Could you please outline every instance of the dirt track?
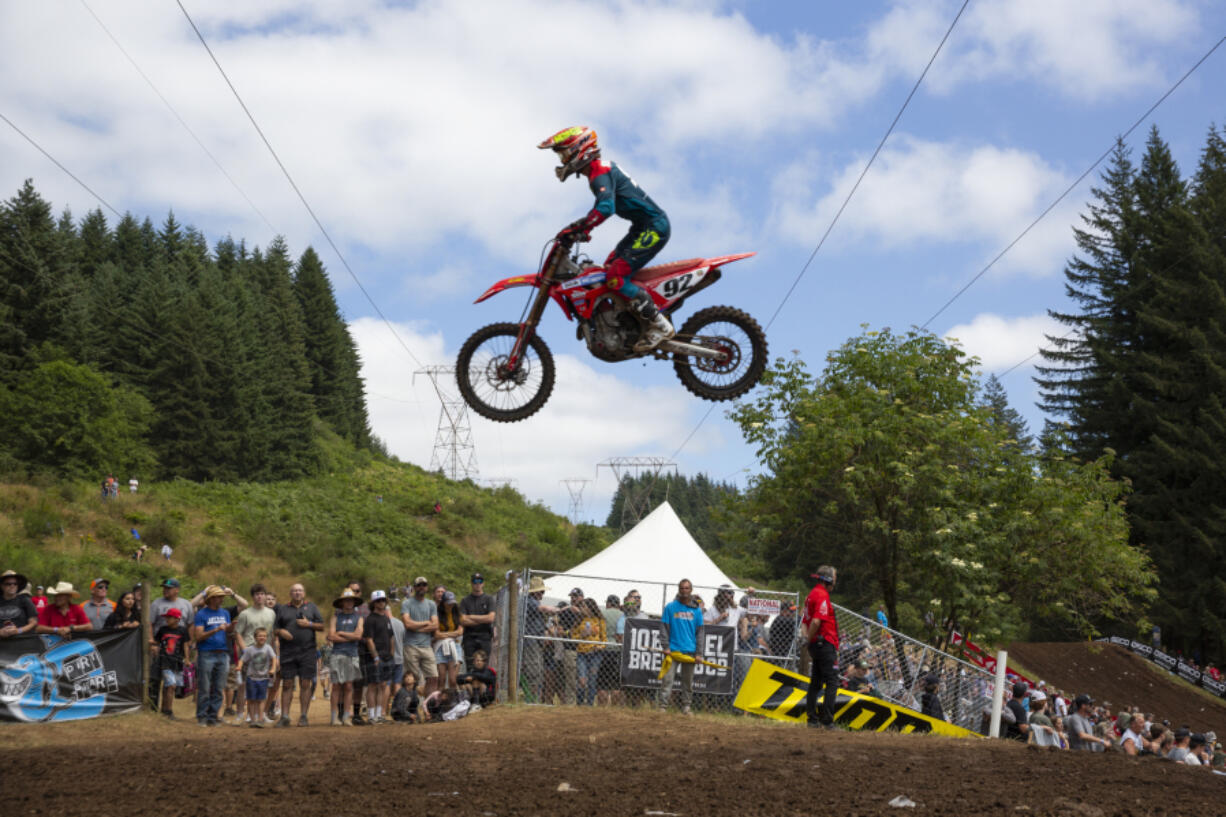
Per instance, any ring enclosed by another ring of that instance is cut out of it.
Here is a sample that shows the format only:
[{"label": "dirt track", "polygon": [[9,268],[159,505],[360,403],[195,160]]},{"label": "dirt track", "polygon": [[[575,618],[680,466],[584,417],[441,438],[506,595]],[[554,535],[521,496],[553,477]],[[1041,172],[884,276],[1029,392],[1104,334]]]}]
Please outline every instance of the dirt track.
[{"label": "dirt track", "polygon": [[[641,815],[664,812],[687,816],[921,814],[1130,815],[1221,813],[1226,777],[1157,760],[1043,750],[1012,743],[894,734],[831,733],[759,720],[600,709],[503,707],[487,710],[455,723],[342,729],[320,726],[287,729],[205,728],[139,714],[76,724],[5,726],[0,798],[8,814],[309,815],[361,815],[409,812],[418,815]],[[917,809],[890,808],[887,802],[901,794],[920,804]],[[565,781],[574,791],[557,790]]]},{"label": "dirt track", "polygon": [[1187,725],[1194,731],[1215,731],[1221,740],[1226,734],[1226,701],[1203,694],[1122,647],[1113,644],[1077,642],[1073,643],[1016,643],[1009,646],[1010,663],[1015,660],[1028,670],[1038,673],[1043,680],[1071,695],[1087,692],[1100,702],[1110,702],[1113,713],[1124,707],[1136,705],[1160,718],[1168,718],[1174,726]]}]

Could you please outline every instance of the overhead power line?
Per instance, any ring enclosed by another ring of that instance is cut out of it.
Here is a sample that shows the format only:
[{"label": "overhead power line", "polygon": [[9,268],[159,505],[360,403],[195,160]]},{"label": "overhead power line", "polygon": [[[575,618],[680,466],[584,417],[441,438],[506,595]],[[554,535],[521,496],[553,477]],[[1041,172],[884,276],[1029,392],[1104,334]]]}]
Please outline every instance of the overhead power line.
[{"label": "overhead power line", "polygon": [[420,367],[426,367],[424,363],[415,355],[366,289],[310,205],[249,109],[181,0],[175,1],[237,101],[315,224],[363,295],[377,314],[384,322],[408,355]]},{"label": "overhead power line", "polygon": [[[766,329],[770,328],[796,289],[832,231],[901,118],[954,29],[971,0],[964,1],[908,94],[855,182],[811,253],[766,324]],[[715,407],[710,406],[695,426],[672,455],[675,459],[705,423]]]},{"label": "overhead power line", "polygon": [[0,112],[0,117],[17,133],[72,179],[109,210],[117,217],[122,218],[121,214],[103,198],[60,162],[31,137],[23,131],[5,115]]},{"label": "overhead power line", "polygon": [[[990,270],[994,265],[1018,243],[1070,193],[1108,157],[1114,149],[1114,142],[1071,184],[1053,201],[1016,237],[930,317],[922,324],[921,329],[925,329]],[[1138,127],[1194,72],[1226,41],[1226,35],[1220,39],[1118,138],[1125,139]]]},{"label": "overhead power line", "polygon": [[769,320],[765,328],[769,329],[798,285],[835,226],[906,110],[968,5],[970,0],[964,1],[903,103],[850,190],[815,247]]},{"label": "overhead power line", "polygon": [[265,224],[274,235],[278,232],[265,215],[225,169],[215,155],[211,152],[178,112],[94,11],[85,0],[80,0],[81,4],[155,94],[221,173]]}]

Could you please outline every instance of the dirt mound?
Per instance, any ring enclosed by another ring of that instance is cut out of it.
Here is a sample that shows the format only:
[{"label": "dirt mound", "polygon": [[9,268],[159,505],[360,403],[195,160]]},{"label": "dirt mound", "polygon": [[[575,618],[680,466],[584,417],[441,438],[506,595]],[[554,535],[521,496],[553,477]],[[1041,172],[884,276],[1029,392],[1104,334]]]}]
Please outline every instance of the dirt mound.
[{"label": "dirt mound", "polygon": [[1215,731],[1218,736],[1226,736],[1226,703],[1177,679],[1139,656],[1117,645],[1098,642],[1077,642],[1073,643],[1014,643],[1009,646],[1009,661],[1037,674],[1042,680],[1072,696],[1086,691],[1099,702],[1109,702],[1114,713],[1123,707],[1136,705],[1146,712],[1170,720],[1173,725],[1187,725],[1195,731]]},{"label": "dirt mound", "polygon": [[345,728],[321,727],[258,730],[229,726],[208,729],[142,714],[74,724],[5,726],[1,751],[0,800],[10,814],[154,814],[164,817],[206,814],[380,814],[406,808],[424,815],[502,817],[506,815],[683,815],[896,815],[913,811],[888,805],[900,795],[918,804],[915,813],[942,815],[1134,815],[1219,813],[1224,780],[1208,771],[1150,758],[1043,750],[1012,742],[911,735],[832,732],[747,718],[665,715],[652,711],[587,708],[494,708],[455,723]]}]

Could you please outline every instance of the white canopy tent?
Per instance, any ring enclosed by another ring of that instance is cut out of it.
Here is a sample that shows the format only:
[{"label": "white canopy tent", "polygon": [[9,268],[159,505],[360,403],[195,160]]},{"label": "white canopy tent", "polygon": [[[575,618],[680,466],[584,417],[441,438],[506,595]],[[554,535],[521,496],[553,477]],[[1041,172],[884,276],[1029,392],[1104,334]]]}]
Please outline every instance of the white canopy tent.
[{"label": "white canopy tent", "polygon": [[677,583],[685,577],[693,583],[695,593],[703,597],[708,605],[713,601],[716,587],[734,584],[707,555],[689,533],[669,503],[664,502],[622,537],[594,556],[563,573],[544,577],[552,598],[563,598],[576,586],[603,608],[608,595],[617,595],[621,600],[632,587],[642,594],[644,612],[659,616],[665,603],[674,597]]}]

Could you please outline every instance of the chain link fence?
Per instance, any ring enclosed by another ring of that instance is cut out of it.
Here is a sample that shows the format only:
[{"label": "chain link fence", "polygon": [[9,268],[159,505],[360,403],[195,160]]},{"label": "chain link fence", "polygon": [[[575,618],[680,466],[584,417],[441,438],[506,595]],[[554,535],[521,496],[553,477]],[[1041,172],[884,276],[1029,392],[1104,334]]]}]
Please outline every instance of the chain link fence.
[{"label": "chain link fence", "polygon": [[[663,607],[676,596],[676,583],[565,575],[566,587],[553,587],[554,571],[527,571],[521,580],[519,673],[520,701],[528,704],[650,706],[672,697],[663,693],[658,673],[668,647],[658,620]],[[795,670],[798,666],[796,596],[794,592],[694,585],[694,594],[703,604],[705,626],[699,637],[707,664],[695,665],[692,707],[695,711],[729,712],[740,681],[755,657]],[[585,585],[599,588],[600,596],[591,598]]]},{"label": "chain link fence", "polygon": [[[808,675],[808,658],[797,636],[802,611],[796,592],[695,585],[694,592],[704,607],[704,631],[700,635],[700,652],[707,663],[695,665],[692,702],[664,692],[658,676],[667,645],[658,619],[664,606],[675,597],[677,584],[565,575],[566,586],[554,586],[556,572],[527,570],[519,576],[518,649],[519,701],[537,705],[588,705],[655,706],[665,703],[690,704],[694,711],[732,712],[734,696],[752,661],[758,659]],[[840,669],[850,686],[918,711],[926,682],[936,675],[939,694],[947,721],[986,734],[994,680],[991,673],[835,604],[841,637]],[[499,627],[495,663],[501,678],[509,678],[509,594],[499,593]],[[598,589],[602,597],[592,598],[584,585]]]},{"label": "chain link fence", "polygon": [[938,693],[947,721],[982,734],[988,733],[987,719],[991,711],[994,676],[985,670],[844,608],[834,605],[840,634],[840,670],[845,677],[854,678],[851,684],[865,683],[861,690],[915,710],[921,711],[920,700],[928,678],[935,675],[938,680]]}]

